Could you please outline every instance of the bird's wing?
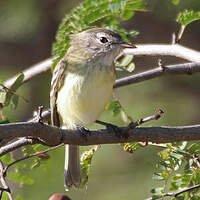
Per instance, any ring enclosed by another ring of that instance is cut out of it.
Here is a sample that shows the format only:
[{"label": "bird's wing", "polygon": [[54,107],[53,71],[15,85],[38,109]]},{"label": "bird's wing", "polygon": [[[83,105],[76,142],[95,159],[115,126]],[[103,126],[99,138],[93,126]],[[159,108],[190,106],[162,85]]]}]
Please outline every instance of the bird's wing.
[{"label": "bird's wing", "polygon": [[64,81],[64,77],[65,71],[67,67],[67,61],[63,59],[56,65],[56,66],[54,70],[51,82],[50,102],[51,116],[51,121],[52,125],[57,126],[59,127],[60,125],[59,115],[58,115],[56,102],[57,100],[57,96],[58,92],[62,85]]}]

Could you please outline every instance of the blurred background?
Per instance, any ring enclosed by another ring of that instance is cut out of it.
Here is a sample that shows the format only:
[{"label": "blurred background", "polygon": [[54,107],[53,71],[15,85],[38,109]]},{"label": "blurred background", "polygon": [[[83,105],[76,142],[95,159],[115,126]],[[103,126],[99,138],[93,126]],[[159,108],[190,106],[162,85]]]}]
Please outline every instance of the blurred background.
[{"label": "blurred background", "polygon": [[[79,0],[70,1],[68,0],[50,0],[46,1],[34,0],[22,0],[18,1],[8,0],[0,2],[0,80],[1,82],[9,78],[34,64],[51,56],[51,47],[55,37],[55,34],[62,17],[80,2]],[[149,147],[141,148],[132,154],[124,152],[121,145],[102,145],[96,154],[93,161],[87,190],[73,190],[67,193],[73,200],[77,199],[98,200],[120,200],[125,199],[140,200],[151,196],[150,190],[161,183],[151,179],[158,159],[157,153],[160,149],[157,147]],[[189,125],[199,123],[200,115],[200,110],[199,101],[200,97],[199,86],[199,73],[189,76],[167,76],[121,88],[114,90],[128,114],[135,120],[155,113],[159,108],[163,109],[165,113],[162,118],[156,121],[145,124],[145,126],[174,125]],[[149,11],[141,13],[136,13],[132,20],[120,24],[128,29],[135,29],[141,33],[131,40],[137,45],[139,43],[171,43],[172,32],[177,32],[178,26],[175,20],[177,14],[185,9],[189,9],[200,10],[200,0],[180,0],[179,6],[174,6],[170,0],[149,0],[148,5]],[[59,149],[50,153],[51,159],[47,160],[45,165],[36,169],[30,170],[27,173],[34,179],[34,183],[19,189],[19,193],[26,199],[30,200],[41,199],[41,200],[48,199],[51,194],[60,192],[64,194],[63,177],[64,149]],[[30,101],[27,103],[21,100],[16,110],[5,109],[6,116],[13,121],[24,121],[30,118],[39,105],[44,105],[47,109],[49,106],[49,90],[50,86],[51,72],[47,72],[36,77],[24,85],[19,89],[18,94],[22,95]],[[200,22],[196,21],[187,28],[182,39],[181,44],[200,51]],[[136,68],[135,73],[157,67],[157,63],[158,57],[135,57]],[[118,118],[114,118],[110,112],[104,112],[101,117],[102,120],[117,124],[122,125]],[[185,62],[183,60],[171,57],[163,57],[162,59],[164,64],[172,64]]]}]

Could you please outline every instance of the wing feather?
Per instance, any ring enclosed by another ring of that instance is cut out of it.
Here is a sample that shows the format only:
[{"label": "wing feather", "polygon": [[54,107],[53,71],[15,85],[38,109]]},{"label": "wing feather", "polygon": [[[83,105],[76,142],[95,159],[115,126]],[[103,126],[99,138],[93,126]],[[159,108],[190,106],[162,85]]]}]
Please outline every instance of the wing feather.
[{"label": "wing feather", "polygon": [[60,126],[60,122],[59,115],[57,111],[57,106],[56,104],[57,100],[57,96],[58,92],[62,85],[64,81],[65,72],[67,67],[67,61],[63,59],[56,65],[56,66],[54,70],[51,82],[50,102],[51,114],[51,122],[53,126]]}]

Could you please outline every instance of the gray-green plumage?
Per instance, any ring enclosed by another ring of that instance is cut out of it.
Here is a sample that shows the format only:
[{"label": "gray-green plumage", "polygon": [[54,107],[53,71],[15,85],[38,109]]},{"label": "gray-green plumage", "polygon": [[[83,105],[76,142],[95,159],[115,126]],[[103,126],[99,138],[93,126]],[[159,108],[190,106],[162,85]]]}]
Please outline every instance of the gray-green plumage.
[{"label": "gray-green plumage", "polygon": [[[74,129],[78,126],[84,126],[95,122],[105,108],[106,104],[108,104],[112,94],[113,86],[115,79],[115,70],[113,61],[123,47],[128,47],[128,46],[119,35],[109,30],[100,28],[95,28],[71,36],[71,45],[63,59],[58,63],[53,73],[51,85],[50,103],[52,124],[56,126],[62,126],[63,128]],[[65,186],[68,191],[73,185],[79,189],[81,182],[80,167],[79,148],[78,146],[66,145],[65,164]],[[129,47],[133,47],[131,44]]]}]

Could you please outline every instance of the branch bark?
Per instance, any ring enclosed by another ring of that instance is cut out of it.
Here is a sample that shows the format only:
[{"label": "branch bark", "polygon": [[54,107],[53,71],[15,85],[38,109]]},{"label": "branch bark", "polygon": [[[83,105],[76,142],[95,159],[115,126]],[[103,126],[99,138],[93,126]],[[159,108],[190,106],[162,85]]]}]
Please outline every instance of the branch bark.
[{"label": "branch bark", "polygon": [[200,62],[200,52],[194,50],[183,46],[178,44],[151,44],[139,45],[138,43],[137,48],[132,49],[130,48],[124,49],[123,54],[129,55],[142,56],[140,55],[149,56],[158,56],[156,55],[163,56],[173,56],[177,57],[193,62]]},{"label": "branch bark", "polygon": [[[163,194],[161,198],[159,198],[160,200],[164,198],[162,197],[168,197],[166,196],[171,197],[176,197],[183,193],[191,191],[195,189],[196,189],[200,188],[200,184],[198,184],[193,186],[180,190],[181,191],[171,192],[170,192]],[[151,197],[147,199],[145,200],[152,200],[155,198]]]},{"label": "branch bark", "polygon": [[11,193],[11,191],[8,184],[6,180],[3,172],[4,170],[4,166],[1,160],[0,161],[0,174],[1,178],[0,178],[2,186],[3,186],[3,190],[0,191],[0,198],[1,200],[4,191],[6,191],[10,200],[13,200]]},{"label": "branch bark", "polygon": [[190,75],[197,72],[200,72],[200,62],[196,63],[186,63],[173,65],[169,65],[161,67],[157,67],[157,68],[140,73],[132,75],[119,79],[115,81],[114,88],[119,88],[117,87],[125,86],[131,84],[137,83],[151,79],[161,76],[166,75],[184,75],[182,74]]},{"label": "branch bark", "polygon": [[[113,132],[109,130],[105,129],[97,130],[92,130],[85,138],[79,130],[65,130],[55,127],[39,123],[25,122],[20,123],[16,123],[4,124],[0,125],[0,140],[7,139],[11,140],[15,138],[22,137],[30,137],[39,138],[38,142],[36,140],[35,143],[39,143],[41,139],[46,145],[56,146],[62,143],[67,144],[80,145],[84,146],[88,145],[105,144],[119,143],[134,142],[146,142],[163,143],[179,141],[183,141],[200,140],[200,125],[189,126],[169,127],[144,127],[131,129],[128,133],[128,137],[119,137]],[[0,148],[0,156],[8,152],[8,149],[14,149],[8,145]],[[119,127],[119,130],[123,133],[127,131],[128,127]]]},{"label": "branch bark", "polygon": [[[34,77],[49,70],[51,67],[53,59],[52,58],[48,58],[43,61],[39,62],[40,63],[35,64],[22,72],[24,75],[24,79],[22,83],[24,83],[28,81]],[[17,75],[13,77],[4,82],[5,87],[10,88],[11,86],[15,81],[18,76],[19,75]],[[0,91],[2,88],[3,87],[0,87]]]}]

